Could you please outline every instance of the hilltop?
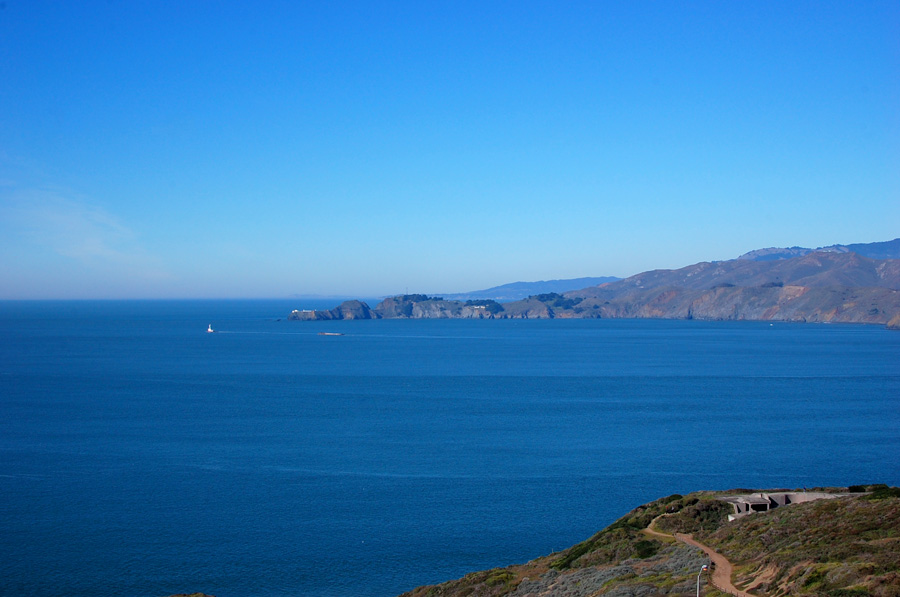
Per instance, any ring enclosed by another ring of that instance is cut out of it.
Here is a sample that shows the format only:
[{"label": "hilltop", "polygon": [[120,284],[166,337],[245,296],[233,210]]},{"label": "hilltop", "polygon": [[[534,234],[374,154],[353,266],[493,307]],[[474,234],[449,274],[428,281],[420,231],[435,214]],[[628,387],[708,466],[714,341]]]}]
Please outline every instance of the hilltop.
[{"label": "hilltop", "polygon": [[[724,594],[707,583],[714,577],[700,570],[710,562],[708,555],[683,540],[686,533],[724,557],[735,567],[731,579],[737,590],[761,596],[892,597],[900,596],[900,489],[881,486],[818,489],[830,498],[788,505],[765,512],[757,512],[729,521],[734,506],[718,497],[757,492],[745,489],[716,493],[707,491],[668,496],[638,507],[592,537],[568,549],[521,564],[468,574],[463,578],[436,585],[416,588],[401,597],[500,597],[506,595],[552,597],[694,595],[699,573],[705,596]],[[805,495],[797,489],[793,496]]]}]

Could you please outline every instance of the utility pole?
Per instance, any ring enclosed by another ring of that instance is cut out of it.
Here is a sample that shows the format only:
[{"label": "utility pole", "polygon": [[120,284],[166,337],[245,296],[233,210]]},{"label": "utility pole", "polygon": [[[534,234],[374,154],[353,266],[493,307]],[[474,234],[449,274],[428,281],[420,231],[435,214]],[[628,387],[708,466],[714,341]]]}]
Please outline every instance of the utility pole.
[{"label": "utility pole", "polygon": [[703,565],[698,574],[697,578],[697,582],[696,597],[700,597],[700,578],[703,572],[707,571],[708,570],[708,566],[707,565]]}]

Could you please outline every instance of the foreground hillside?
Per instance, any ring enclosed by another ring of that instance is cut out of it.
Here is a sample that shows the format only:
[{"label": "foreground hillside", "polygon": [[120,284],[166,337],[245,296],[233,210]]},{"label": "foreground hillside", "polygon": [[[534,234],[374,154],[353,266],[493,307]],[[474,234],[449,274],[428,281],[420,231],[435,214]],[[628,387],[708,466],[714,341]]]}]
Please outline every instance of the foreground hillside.
[{"label": "foreground hillside", "polygon": [[[735,567],[732,579],[737,588],[759,596],[900,597],[900,490],[870,485],[869,492],[792,505],[727,521],[733,507],[710,492],[674,495],[640,506],[591,538],[568,549],[524,564],[473,573],[443,584],[416,588],[401,597],[497,597],[506,595],[553,597],[695,595],[698,573],[704,595],[723,595],[721,591],[709,585],[709,572],[699,572],[710,560],[702,551],[675,539],[674,534],[687,533],[726,557]],[[727,493],[750,493],[747,489]]]},{"label": "foreground hillside", "polygon": [[335,309],[320,311],[294,311],[288,318],[295,320],[377,319],[386,318],[643,318],[776,321],[879,324],[900,328],[900,259],[875,260],[850,252],[814,252],[787,259],[760,261],[742,259],[720,262],[705,262],[674,270],[654,270],[617,281],[563,293],[546,293],[502,304],[492,300],[455,301],[415,294],[387,298],[373,308],[359,301],[347,301]]}]

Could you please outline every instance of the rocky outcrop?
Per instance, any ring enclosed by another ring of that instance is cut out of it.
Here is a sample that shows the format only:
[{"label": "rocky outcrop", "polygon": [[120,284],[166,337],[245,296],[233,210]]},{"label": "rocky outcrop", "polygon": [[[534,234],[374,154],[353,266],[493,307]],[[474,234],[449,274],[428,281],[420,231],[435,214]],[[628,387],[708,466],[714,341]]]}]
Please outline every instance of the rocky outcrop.
[{"label": "rocky outcrop", "polygon": [[415,295],[402,295],[386,298],[375,307],[374,311],[383,318],[438,319],[452,318],[467,319],[492,319],[504,312],[504,307],[492,300],[474,300],[464,301],[448,300],[419,294]]},{"label": "rocky outcrop", "polygon": [[503,318],[518,319],[547,319],[555,317],[565,309],[554,310],[546,301],[542,301],[534,297],[530,297],[523,300],[505,304],[502,316]]},{"label": "rocky outcrop", "polygon": [[896,330],[900,330],[900,313],[891,318],[887,325],[888,329]]},{"label": "rocky outcrop", "polygon": [[334,320],[375,319],[381,318],[378,314],[372,311],[366,303],[358,300],[352,300],[341,303],[338,307],[328,310],[294,310],[288,317],[289,320],[303,321]]},{"label": "rocky outcrop", "polygon": [[434,298],[423,295],[401,295],[385,299],[376,306],[375,310],[382,318],[409,318],[416,319],[431,318],[438,319],[459,317],[462,305],[459,301],[447,301],[440,298]]}]

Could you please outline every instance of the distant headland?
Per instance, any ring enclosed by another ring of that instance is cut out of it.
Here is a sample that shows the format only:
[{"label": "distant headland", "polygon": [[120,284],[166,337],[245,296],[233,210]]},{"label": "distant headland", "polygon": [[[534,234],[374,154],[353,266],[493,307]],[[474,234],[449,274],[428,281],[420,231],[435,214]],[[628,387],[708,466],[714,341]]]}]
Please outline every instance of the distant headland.
[{"label": "distant headland", "polygon": [[888,242],[851,245],[835,245],[814,250],[797,247],[786,249],[771,248],[751,252],[729,261],[703,262],[675,270],[653,270],[623,279],[560,292],[546,292],[507,302],[500,302],[491,298],[450,299],[419,294],[405,294],[384,299],[373,308],[359,300],[347,301],[329,310],[294,310],[287,319],[303,321],[355,319],[442,318],[473,319],[631,318],[734,320],[878,324],[900,330],[900,238]]}]

